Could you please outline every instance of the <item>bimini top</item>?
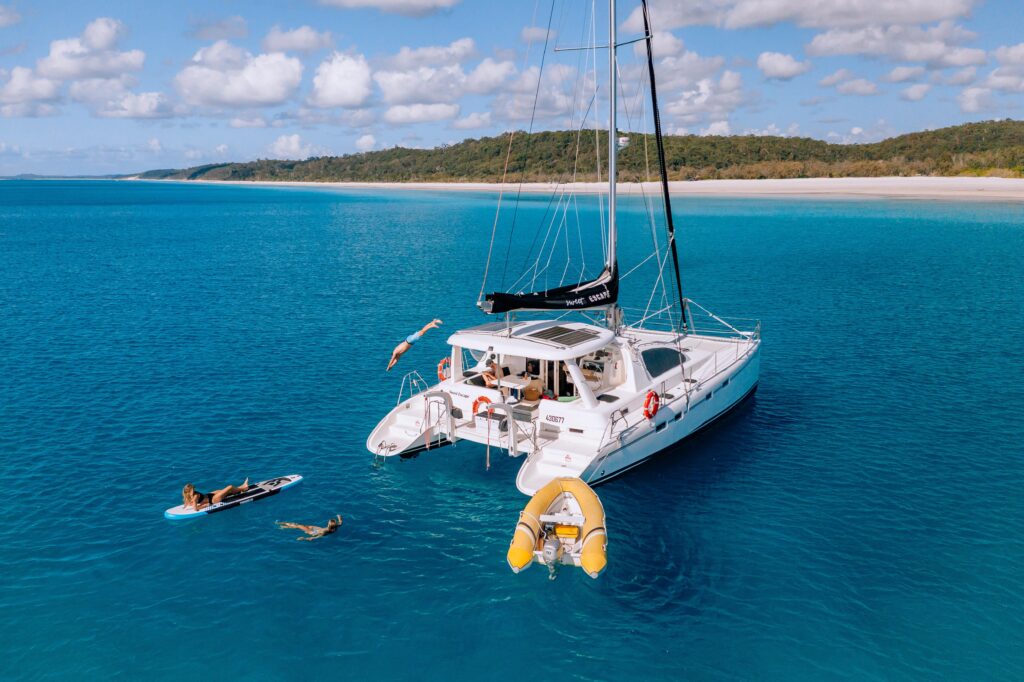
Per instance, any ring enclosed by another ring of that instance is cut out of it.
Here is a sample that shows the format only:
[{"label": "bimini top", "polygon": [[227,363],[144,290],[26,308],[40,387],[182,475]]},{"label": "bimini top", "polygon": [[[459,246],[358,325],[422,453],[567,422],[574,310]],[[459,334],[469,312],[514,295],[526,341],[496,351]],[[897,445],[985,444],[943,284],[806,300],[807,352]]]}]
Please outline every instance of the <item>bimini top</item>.
[{"label": "bimini top", "polygon": [[450,345],[478,351],[492,351],[503,354],[554,361],[577,358],[603,348],[614,339],[613,332],[605,328],[583,323],[550,321],[526,321],[514,323],[509,327],[503,322],[496,322],[457,331],[447,340]]}]

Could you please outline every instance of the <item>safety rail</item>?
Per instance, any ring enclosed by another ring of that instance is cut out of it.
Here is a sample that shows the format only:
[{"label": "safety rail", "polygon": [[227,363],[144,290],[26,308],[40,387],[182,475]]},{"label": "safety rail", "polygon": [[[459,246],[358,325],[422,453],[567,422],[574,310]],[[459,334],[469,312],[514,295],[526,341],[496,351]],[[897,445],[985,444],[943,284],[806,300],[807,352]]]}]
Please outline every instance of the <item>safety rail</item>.
[{"label": "safety rail", "polygon": [[[404,401],[428,389],[429,385],[415,369],[403,376],[398,398],[396,405],[400,404]],[[408,389],[408,396],[404,395]]]},{"label": "safety rail", "polygon": [[[719,337],[724,339],[747,340],[745,341],[760,339],[761,321],[755,318],[721,318],[693,301],[688,301],[688,334]],[[638,308],[622,308],[626,320],[634,320],[633,324],[640,328],[654,331],[675,332],[679,327],[678,306],[668,306],[659,310],[651,311]]]}]

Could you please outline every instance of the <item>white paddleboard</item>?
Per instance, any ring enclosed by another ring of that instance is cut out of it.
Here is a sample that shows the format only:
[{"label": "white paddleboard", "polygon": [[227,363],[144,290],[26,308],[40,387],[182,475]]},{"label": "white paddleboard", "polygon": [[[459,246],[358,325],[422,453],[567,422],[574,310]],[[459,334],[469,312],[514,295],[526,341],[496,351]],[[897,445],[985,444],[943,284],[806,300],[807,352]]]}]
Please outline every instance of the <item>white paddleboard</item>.
[{"label": "white paddleboard", "polygon": [[176,506],[166,510],[164,515],[167,519],[176,520],[182,520],[215,513],[272,496],[287,488],[291,487],[302,481],[302,475],[289,475],[274,478],[250,485],[245,492],[230,496],[216,504],[204,507],[199,510],[181,505]]}]

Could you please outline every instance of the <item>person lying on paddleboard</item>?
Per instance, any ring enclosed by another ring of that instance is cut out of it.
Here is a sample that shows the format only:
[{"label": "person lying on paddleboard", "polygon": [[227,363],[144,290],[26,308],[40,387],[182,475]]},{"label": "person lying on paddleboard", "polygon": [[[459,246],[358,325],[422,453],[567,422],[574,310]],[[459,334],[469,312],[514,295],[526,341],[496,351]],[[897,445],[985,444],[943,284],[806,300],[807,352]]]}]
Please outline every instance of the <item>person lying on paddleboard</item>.
[{"label": "person lying on paddleboard", "polygon": [[249,488],[248,478],[247,477],[241,486],[237,486],[229,485],[221,489],[207,493],[197,492],[192,483],[187,483],[184,487],[182,493],[184,507],[191,508],[198,510],[219,503],[229,496],[247,491]]},{"label": "person lying on paddleboard", "polygon": [[409,336],[394,349],[386,371],[390,371],[402,355],[410,349],[415,342],[421,338],[424,333],[431,329],[436,328],[442,324],[442,320],[438,319],[434,319],[415,334]]},{"label": "person lying on paddleboard", "polygon": [[343,521],[341,515],[336,515],[336,517],[329,520],[326,526],[322,527],[317,526],[300,524],[289,522],[277,522],[280,529],[295,529],[303,531],[309,537],[297,537],[296,540],[305,541],[311,541],[324,536],[334,533],[339,528]]}]

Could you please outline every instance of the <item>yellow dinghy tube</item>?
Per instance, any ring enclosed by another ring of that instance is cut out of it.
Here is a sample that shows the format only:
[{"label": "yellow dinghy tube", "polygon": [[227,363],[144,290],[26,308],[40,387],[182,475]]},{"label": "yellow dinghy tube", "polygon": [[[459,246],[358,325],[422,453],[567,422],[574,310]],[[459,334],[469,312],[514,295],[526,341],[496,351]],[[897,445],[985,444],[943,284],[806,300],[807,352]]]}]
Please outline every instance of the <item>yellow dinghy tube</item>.
[{"label": "yellow dinghy tube", "polygon": [[[545,543],[557,540],[561,546],[560,554],[563,563],[571,563],[579,566],[592,578],[597,578],[607,564],[606,549],[605,511],[596,493],[580,478],[564,477],[553,480],[537,491],[521,513],[507,555],[508,564],[515,573],[527,568],[537,556],[542,556],[546,563],[553,563],[552,558],[544,553]],[[571,496],[583,517],[581,525],[569,524],[541,517],[550,516],[559,508],[565,508],[566,498]]]}]

